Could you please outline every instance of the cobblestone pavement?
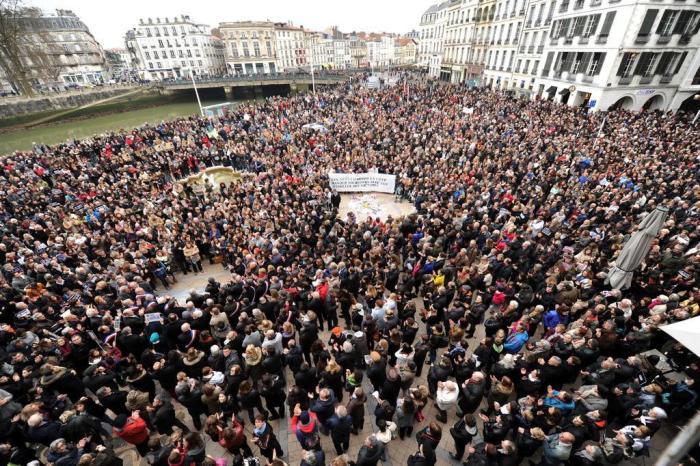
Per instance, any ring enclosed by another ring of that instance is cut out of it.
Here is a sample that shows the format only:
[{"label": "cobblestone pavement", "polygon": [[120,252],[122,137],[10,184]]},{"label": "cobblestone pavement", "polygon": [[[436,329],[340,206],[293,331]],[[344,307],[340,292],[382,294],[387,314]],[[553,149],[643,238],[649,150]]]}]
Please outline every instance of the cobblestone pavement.
[{"label": "cobblestone pavement", "polygon": [[[161,290],[161,294],[170,294],[178,297],[186,297],[192,288],[202,290],[209,276],[215,276],[217,280],[225,281],[226,274],[219,265],[209,265],[204,267],[204,272],[197,275],[178,276],[178,283],[169,290]],[[289,427],[290,420],[287,411],[285,419],[270,421],[275,433],[278,437],[284,453],[283,459],[291,466],[299,466],[303,452],[301,446]],[[387,460],[383,462],[384,466],[402,466],[407,464],[408,457],[417,452],[417,445],[413,436],[403,440],[396,438],[389,443],[387,450]],[[449,453],[454,451],[454,444],[448,430],[457,421],[454,409],[448,413],[448,422],[443,425],[443,435],[437,451],[437,465],[444,466],[461,464],[449,457]],[[665,426],[653,438],[650,451],[650,458],[638,458],[625,464],[652,465],[662,450],[670,441],[678,430],[676,426]],[[364,438],[375,430],[373,415],[374,403],[373,397],[369,397],[364,427],[358,436],[352,435],[349,449],[347,455],[350,460],[355,460]],[[124,460],[124,465],[147,465],[146,461],[140,458],[133,447],[118,442],[115,449]],[[231,456],[204,433],[207,444],[207,454],[215,458],[222,457],[230,460]],[[427,425],[437,414],[434,404],[431,400],[424,409],[425,421],[414,426],[414,433]],[[329,436],[323,436],[321,440],[327,463],[337,455]],[[192,429],[191,419],[183,407],[175,403],[177,415]],[[479,328],[470,342],[470,348],[476,347],[483,334],[483,328]],[[416,379],[416,384],[427,384],[426,378],[429,368],[426,364],[420,377]],[[250,439],[253,427],[246,421],[245,429]],[[327,341],[331,333],[327,331],[319,334],[323,341]],[[287,369],[286,374],[288,385],[294,381],[291,374]],[[371,393],[369,382],[365,379],[367,394]],[[258,449],[249,441],[254,453],[259,454]],[[347,403],[348,398],[346,393],[342,402]],[[477,418],[480,433],[481,421]],[[426,330],[421,323],[421,332]],[[538,457],[528,459],[538,461]],[[522,462],[528,464],[527,459]]]}]

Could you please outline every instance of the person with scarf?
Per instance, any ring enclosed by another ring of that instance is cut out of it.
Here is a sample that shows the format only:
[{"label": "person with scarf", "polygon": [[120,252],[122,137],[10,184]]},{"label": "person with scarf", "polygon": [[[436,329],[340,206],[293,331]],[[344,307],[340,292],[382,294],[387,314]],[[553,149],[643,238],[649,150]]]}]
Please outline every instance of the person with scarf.
[{"label": "person with scarf", "polygon": [[294,409],[294,415],[291,420],[291,429],[303,449],[308,450],[321,449],[319,432],[320,428],[320,423],[315,413],[309,410],[302,410],[298,403]]},{"label": "person with scarf", "polygon": [[253,432],[253,437],[252,441],[257,445],[260,450],[260,454],[265,457],[270,461],[272,461],[274,457],[282,457],[284,454],[280,445],[270,425],[262,414],[258,414],[255,418]]}]

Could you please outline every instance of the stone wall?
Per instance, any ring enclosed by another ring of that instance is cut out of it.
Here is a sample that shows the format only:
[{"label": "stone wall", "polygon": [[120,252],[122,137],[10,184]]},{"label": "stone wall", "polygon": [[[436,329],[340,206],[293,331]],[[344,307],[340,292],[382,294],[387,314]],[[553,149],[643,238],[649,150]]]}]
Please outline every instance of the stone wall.
[{"label": "stone wall", "polygon": [[53,110],[68,109],[78,107],[125,93],[133,89],[130,87],[118,87],[114,88],[107,88],[85,92],[79,92],[46,96],[39,96],[29,99],[25,99],[11,98],[7,100],[0,98],[0,119]]}]

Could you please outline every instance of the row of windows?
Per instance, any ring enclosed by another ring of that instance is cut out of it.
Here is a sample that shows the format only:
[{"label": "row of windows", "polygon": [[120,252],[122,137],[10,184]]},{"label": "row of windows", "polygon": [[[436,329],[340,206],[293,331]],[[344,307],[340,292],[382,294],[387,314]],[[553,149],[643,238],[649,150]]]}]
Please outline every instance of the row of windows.
[{"label": "row of windows", "polygon": [[240,32],[232,31],[224,31],[223,34],[225,38],[232,39],[265,39],[270,39],[271,35],[269,31],[262,32],[254,31],[249,32],[245,31],[238,31]]},{"label": "row of windows", "polygon": [[[158,61],[159,62],[149,62],[148,64],[148,68],[151,69],[163,69],[162,62]],[[195,64],[196,62],[199,67],[203,67],[203,63],[201,59],[195,62],[194,60],[189,60],[189,66],[193,66],[192,67],[196,66]],[[184,60],[180,61],[180,66],[184,67],[188,66],[188,61]],[[174,66],[177,66],[177,62],[174,62]],[[154,64],[156,65],[154,68]]]},{"label": "row of windows", "polygon": [[666,9],[661,16],[655,29],[654,26],[660,9],[648,9],[643,20],[635,42],[638,43],[647,43],[654,30],[659,36],[666,38],[674,34],[679,34],[683,36],[696,34],[700,25],[700,12],[691,10],[682,10]]},{"label": "row of windows", "polygon": [[[241,42],[241,47],[239,51],[239,45],[235,42],[231,42],[230,45],[231,56],[234,58],[237,58],[242,55],[244,57],[250,57],[251,55],[250,46],[248,41],[243,41],[245,42]],[[253,55],[251,56],[260,57],[261,55],[261,50],[260,43],[256,41],[252,42]],[[272,46],[270,41],[265,42],[265,48],[268,57],[273,56]]]},{"label": "row of windows", "polygon": [[660,53],[650,52],[645,52],[641,53],[635,52],[627,52],[623,56],[617,71],[616,75],[622,78],[630,78],[634,76],[640,76],[648,78],[657,75],[667,76],[674,75],[679,72],[687,56],[688,52],[664,52]]},{"label": "row of windows", "polygon": [[141,28],[141,31],[145,31],[146,37],[151,37],[172,36],[185,35],[187,30],[185,25],[180,25],[179,29],[178,27],[173,25],[169,27],[165,26],[159,27],[145,27]]},{"label": "row of windows", "polygon": [[543,71],[543,77],[549,74],[552,63],[554,63],[553,70],[557,73],[567,72],[573,75],[574,74],[582,73],[586,76],[592,77],[598,75],[606,56],[606,52],[557,52],[555,60],[555,52],[549,52],[545,60]]}]

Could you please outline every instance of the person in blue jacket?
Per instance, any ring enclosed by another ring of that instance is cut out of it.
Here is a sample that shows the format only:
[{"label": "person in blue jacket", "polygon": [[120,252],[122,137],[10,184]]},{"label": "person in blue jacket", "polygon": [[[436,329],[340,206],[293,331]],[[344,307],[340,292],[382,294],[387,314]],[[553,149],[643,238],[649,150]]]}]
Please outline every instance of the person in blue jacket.
[{"label": "person in blue jacket", "polygon": [[560,315],[556,309],[551,309],[544,314],[543,323],[546,330],[554,329],[561,321]]},{"label": "person in blue jacket", "polygon": [[504,345],[504,350],[509,353],[518,353],[526,343],[529,337],[529,335],[524,325],[518,325],[516,331],[512,333],[508,336]]},{"label": "person in blue jacket", "polygon": [[548,393],[544,401],[544,406],[549,407],[553,407],[559,409],[565,415],[571,412],[575,409],[575,403],[572,396],[568,393],[564,391],[553,390],[553,389],[550,385],[548,388]]}]

